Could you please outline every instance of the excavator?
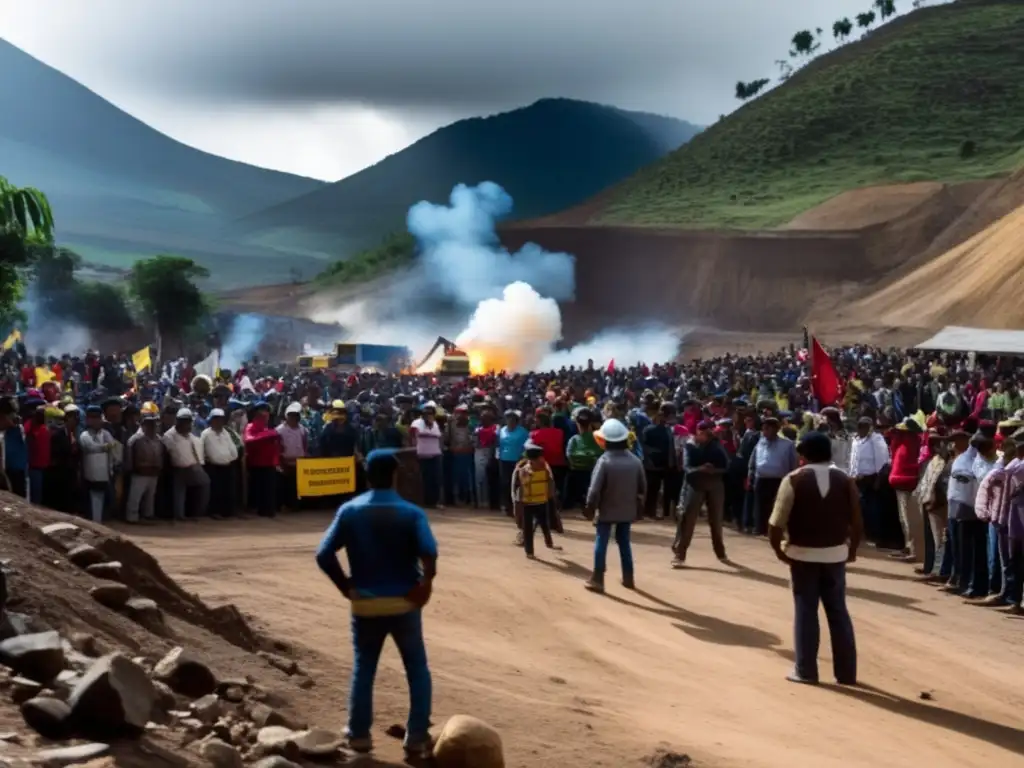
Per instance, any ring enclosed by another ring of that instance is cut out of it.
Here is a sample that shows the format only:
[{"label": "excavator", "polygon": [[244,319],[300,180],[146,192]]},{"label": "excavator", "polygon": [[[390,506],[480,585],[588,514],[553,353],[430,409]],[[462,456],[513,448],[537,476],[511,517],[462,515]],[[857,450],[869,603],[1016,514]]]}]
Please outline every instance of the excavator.
[{"label": "excavator", "polygon": [[420,370],[436,352],[439,349],[443,349],[444,354],[438,368],[438,373],[443,376],[462,377],[470,375],[470,364],[469,357],[451,341],[443,337],[439,336],[430,350],[416,366],[415,370]]}]

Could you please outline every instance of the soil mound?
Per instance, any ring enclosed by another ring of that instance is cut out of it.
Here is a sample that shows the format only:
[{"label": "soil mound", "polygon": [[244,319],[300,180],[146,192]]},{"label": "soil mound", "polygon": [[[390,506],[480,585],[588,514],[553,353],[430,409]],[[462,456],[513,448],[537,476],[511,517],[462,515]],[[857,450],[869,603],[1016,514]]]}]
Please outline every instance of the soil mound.
[{"label": "soil mound", "polygon": [[864,299],[854,302],[836,318],[837,322],[863,322],[865,318],[872,318],[875,324],[934,330],[946,325],[960,325],[996,328],[1019,328],[1024,321],[1020,297],[1024,284],[1024,204],[962,244],[933,259]]},{"label": "soil mound", "polygon": [[946,186],[939,182],[921,182],[909,184],[873,186],[844,192],[811,209],[800,214],[779,229],[785,230],[847,230],[860,229],[888,222],[905,214],[941,191]]},{"label": "soil mound", "polygon": [[309,759],[344,758],[341,735],[319,729],[309,730],[301,715],[307,699],[316,700],[315,681],[295,659],[281,654],[296,651],[253,630],[234,605],[211,607],[172,580],[152,556],[110,529],[76,518],[28,505],[20,498],[0,492],[0,536],[5,545],[3,565],[6,605],[0,628],[0,735],[5,759],[27,759],[43,765],[67,765],[107,756],[107,765],[140,768],[199,765],[237,766],[279,754],[302,766]]}]

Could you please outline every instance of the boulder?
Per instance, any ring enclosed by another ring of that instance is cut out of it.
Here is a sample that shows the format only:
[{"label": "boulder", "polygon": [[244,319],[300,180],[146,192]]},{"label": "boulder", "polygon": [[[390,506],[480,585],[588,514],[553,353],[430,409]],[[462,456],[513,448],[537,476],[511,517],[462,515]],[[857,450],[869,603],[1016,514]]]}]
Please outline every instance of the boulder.
[{"label": "boulder", "polygon": [[268,662],[272,666],[288,675],[295,675],[299,670],[298,664],[294,660],[272,653],[265,651],[259,651],[258,655]]},{"label": "boulder", "polygon": [[70,543],[77,541],[82,531],[80,527],[72,523],[66,522],[57,522],[46,525],[40,528],[40,532],[49,540],[60,548],[67,548]]},{"label": "boulder", "polygon": [[119,610],[123,608],[131,598],[131,592],[129,588],[121,583],[111,583],[99,585],[90,589],[90,595],[99,603],[104,606],[113,610]]},{"label": "boulder", "polygon": [[19,705],[41,693],[43,689],[43,684],[27,678],[19,676],[15,676],[10,679],[11,688],[10,693],[11,699],[14,703]]},{"label": "boulder", "polygon": [[97,578],[118,582],[123,581],[122,572],[122,564],[117,561],[95,563],[86,567],[86,572]]},{"label": "boulder", "polygon": [[34,730],[46,739],[59,740],[70,738],[75,730],[72,726],[71,708],[64,702],[58,699],[47,697],[37,697],[24,702],[21,706],[21,713],[26,723]]},{"label": "boulder", "polygon": [[483,721],[467,715],[454,715],[447,721],[434,745],[434,760],[437,768],[505,768],[501,738],[495,729]]},{"label": "boulder", "polygon": [[330,730],[319,728],[314,728],[295,734],[293,740],[302,756],[315,759],[325,757],[335,754],[344,744],[344,739],[338,734]]},{"label": "boulder", "polygon": [[143,669],[121,654],[113,653],[98,659],[84,675],[72,691],[69,702],[75,722],[88,732],[100,734],[136,734],[142,732],[150,718],[157,696],[156,688]]},{"label": "boulder", "polygon": [[42,750],[37,753],[34,757],[35,762],[49,768],[60,768],[85,762],[104,755],[110,748],[108,744],[98,743],[89,743],[73,746]]},{"label": "boulder", "polygon": [[202,742],[199,750],[202,757],[206,759],[215,768],[242,768],[243,762],[241,755],[236,748],[218,739],[212,738]]},{"label": "boulder", "polygon": [[286,717],[276,710],[262,703],[254,702],[249,707],[249,714],[252,721],[257,727],[262,728],[269,726],[280,726],[289,727],[290,723]]},{"label": "boulder", "polygon": [[0,623],[0,640],[5,640],[12,637],[51,630],[51,628],[39,620],[26,614],[10,611],[4,611]]},{"label": "boulder", "polygon": [[72,648],[78,652],[91,657],[98,657],[103,655],[99,650],[95,636],[84,632],[74,632],[69,635],[68,641]]},{"label": "boulder", "polygon": [[80,568],[85,569],[91,565],[107,562],[107,557],[97,548],[89,544],[79,544],[68,550],[67,557],[72,563]]},{"label": "boulder", "polygon": [[251,767],[253,768],[302,768],[298,764],[280,755],[273,755],[262,758]]},{"label": "boulder", "polygon": [[153,671],[153,678],[167,684],[173,691],[193,699],[197,699],[217,691],[217,679],[208,666],[180,646],[174,648],[157,663]]},{"label": "boulder", "polygon": [[162,611],[156,602],[150,598],[136,597],[128,600],[124,607],[125,614],[134,621],[154,633],[162,636],[168,634]]},{"label": "boulder", "polygon": [[223,712],[223,708],[220,699],[214,694],[209,694],[196,700],[190,705],[190,709],[194,717],[206,723],[215,723],[220,717]]},{"label": "boulder", "polygon": [[0,643],[0,662],[14,670],[19,674],[42,683],[46,683],[55,678],[65,667],[66,661],[61,636],[55,631],[47,631],[8,638]]}]

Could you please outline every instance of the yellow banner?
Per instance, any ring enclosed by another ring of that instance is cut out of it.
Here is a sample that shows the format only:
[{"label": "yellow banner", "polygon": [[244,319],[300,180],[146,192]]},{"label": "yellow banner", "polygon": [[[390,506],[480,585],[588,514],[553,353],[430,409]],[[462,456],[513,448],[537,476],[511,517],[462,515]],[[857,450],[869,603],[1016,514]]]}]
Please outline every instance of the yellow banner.
[{"label": "yellow banner", "polygon": [[14,329],[9,335],[3,343],[2,347],[3,351],[9,350],[18,342],[22,340],[22,335],[19,329]]},{"label": "yellow banner", "polygon": [[142,349],[132,354],[132,361],[136,372],[140,372],[151,367],[151,359],[149,346],[147,346]]},{"label": "yellow banner", "polygon": [[298,498],[347,494],[354,493],[356,488],[355,457],[334,457],[332,458],[308,458],[298,459],[296,471],[297,494]]}]

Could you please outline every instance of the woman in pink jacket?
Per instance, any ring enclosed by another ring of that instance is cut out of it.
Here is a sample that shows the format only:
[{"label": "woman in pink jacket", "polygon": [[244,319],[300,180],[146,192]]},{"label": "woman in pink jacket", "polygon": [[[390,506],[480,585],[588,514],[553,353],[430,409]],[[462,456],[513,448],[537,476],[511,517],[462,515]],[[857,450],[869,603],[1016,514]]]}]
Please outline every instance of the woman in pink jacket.
[{"label": "woman in pink jacket", "polygon": [[923,429],[917,421],[908,417],[890,432],[890,448],[892,460],[889,482],[897,497],[901,525],[904,532],[906,561],[919,562],[923,560],[925,549],[924,521],[919,504],[914,493],[920,477],[920,458]]}]

